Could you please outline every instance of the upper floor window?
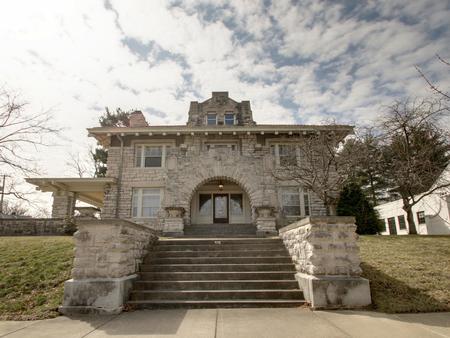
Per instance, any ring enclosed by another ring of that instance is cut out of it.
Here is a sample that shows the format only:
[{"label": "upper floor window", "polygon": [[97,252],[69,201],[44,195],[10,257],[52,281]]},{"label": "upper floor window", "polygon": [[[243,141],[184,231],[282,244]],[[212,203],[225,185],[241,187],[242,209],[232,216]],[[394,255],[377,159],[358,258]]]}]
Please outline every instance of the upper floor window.
[{"label": "upper floor window", "polygon": [[135,148],[135,163],[136,167],[144,167],[155,168],[164,167],[165,159],[165,155],[169,146],[163,145],[137,145]]},{"label": "upper floor window", "polygon": [[207,116],[207,125],[217,125],[217,114],[215,113],[208,113]]},{"label": "upper floor window", "polygon": [[279,166],[289,166],[296,165],[297,163],[297,149],[295,145],[293,144],[275,144],[271,146],[272,150],[272,154],[275,156],[276,164]]},{"label": "upper floor window", "polygon": [[425,213],[424,211],[420,211],[418,212],[417,213],[418,223],[421,224],[425,224],[426,222],[425,217]]},{"label": "upper floor window", "polygon": [[137,218],[153,218],[157,217],[157,214],[160,209],[161,205],[161,188],[134,188],[132,195],[132,217]]},{"label": "upper floor window", "polygon": [[224,124],[227,125],[234,125],[235,123],[235,114],[233,113],[225,113],[224,118]]},{"label": "upper floor window", "polygon": [[297,187],[283,187],[281,190],[281,205],[284,216],[310,216],[310,202],[309,193],[305,192],[301,189]]}]

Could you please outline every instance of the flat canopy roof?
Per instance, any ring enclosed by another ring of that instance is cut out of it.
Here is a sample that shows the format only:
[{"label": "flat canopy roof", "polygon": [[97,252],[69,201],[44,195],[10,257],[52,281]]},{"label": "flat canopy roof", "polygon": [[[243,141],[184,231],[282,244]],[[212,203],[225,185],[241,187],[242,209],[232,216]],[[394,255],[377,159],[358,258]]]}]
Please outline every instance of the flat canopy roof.
[{"label": "flat canopy roof", "polygon": [[255,134],[287,134],[291,135],[296,134],[298,135],[319,132],[339,132],[347,135],[353,132],[353,126],[349,125],[311,125],[289,124],[284,124],[268,125],[261,124],[250,126],[230,126],[224,125],[202,126],[170,125],[164,126],[132,127],[102,127],[88,128],[89,136],[94,136],[101,144],[105,143],[106,139],[114,135],[127,136],[125,135],[146,136],[188,135],[213,134],[227,135],[248,134],[248,135]]},{"label": "flat canopy roof", "polygon": [[104,191],[105,185],[116,184],[116,178],[111,177],[99,178],[60,178],[44,177],[42,178],[26,178],[27,182],[36,186],[37,186],[37,190],[44,192],[52,192],[63,191],[72,192],[77,194],[77,199],[83,202],[99,207],[103,207]]}]

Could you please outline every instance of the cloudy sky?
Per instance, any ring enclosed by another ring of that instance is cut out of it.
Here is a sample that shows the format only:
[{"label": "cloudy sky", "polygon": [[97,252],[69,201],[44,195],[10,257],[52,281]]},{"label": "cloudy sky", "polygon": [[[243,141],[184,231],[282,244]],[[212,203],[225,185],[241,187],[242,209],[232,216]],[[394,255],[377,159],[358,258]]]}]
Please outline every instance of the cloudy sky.
[{"label": "cloudy sky", "polygon": [[450,87],[450,76],[434,55],[450,58],[450,0],[322,1],[245,0],[105,1],[15,1],[0,1],[0,85],[19,93],[29,104],[28,109],[35,111],[52,109],[55,123],[65,129],[65,138],[58,141],[59,146],[42,150],[38,157],[43,174],[49,176],[71,176],[64,164],[68,153],[83,152],[93,140],[87,138],[86,128],[96,125],[98,117],[105,107],[143,110],[150,124],[182,124],[186,123],[189,101],[207,99],[212,91],[228,91],[235,100],[250,100],[255,120],[260,123],[317,123],[331,117],[342,123],[370,124],[380,113],[383,106],[398,98],[426,96],[429,92],[414,66],[419,65],[428,76],[446,88]]}]

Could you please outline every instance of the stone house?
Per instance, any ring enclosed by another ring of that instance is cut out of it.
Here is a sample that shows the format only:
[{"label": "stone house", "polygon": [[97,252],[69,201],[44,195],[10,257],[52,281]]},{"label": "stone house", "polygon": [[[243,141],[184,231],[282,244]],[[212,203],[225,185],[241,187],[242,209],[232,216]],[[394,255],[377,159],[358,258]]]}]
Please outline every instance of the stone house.
[{"label": "stone house", "polygon": [[[191,102],[187,125],[149,126],[139,110],[130,115],[130,127],[100,127],[88,129],[89,134],[108,150],[107,175],[103,178],[35,178],[27,180],[43,191],[53,191],[53,218],[60,220],[73,217],[75,209],[81,214],[76,223],[77,229],[74,235],[75,255],[71,278],[65,285],[62,313],[119,313],[126,305],[135,308],[173,307],[300,306],[307,302],[314,308],[342,308],[367,306],[370,302],[369,280],[360,277],[361,271],[353,217],[327,217],[323,203],[313,193],[293,182],[276,180],[274,170],[302,160],[299,145],[318,133],[333,133],[343,137],[352,132],[352,126],[260,125],[254,121],[249,101],[238,102],[228,97],[228,92],[213,92],[212,97],[203,102]],[[77,200],[99,207],[101,219],[87,217],[88,209],[74,208]]]},{"label": "stone house", "polygon": [[330,132],[348,134],[352,132],[352,126],[302,125],[283,124],[261,125],[254,121],[249,101],[238,102],[230,98],[227,92],[213,92],[212,97],[202,102],[191,102],[186,125],[153,126],[148,124],[142,112],[136,111],[130,115],[130,127],[97,127],[88,129],[89,134],[108,150],[107,174],[105,178],[80,179],[70,178],[40,178],[28,179],[29,183],[37,185],[41,191],[53,191],[53,217],[67,217],[73,214],[76,200],[84,201],[100,208],[102,218],[121,218],[145,225],[161,233],[182,235],[185,226],[215,224],[254,225],[259,235],[276,233],[277,228],[310,215],[325,215],[325,208],[319,198],[294,182],[280,181],[274,178],[273,169],[288,161],[301,161],[297,145],[311,133]]}]

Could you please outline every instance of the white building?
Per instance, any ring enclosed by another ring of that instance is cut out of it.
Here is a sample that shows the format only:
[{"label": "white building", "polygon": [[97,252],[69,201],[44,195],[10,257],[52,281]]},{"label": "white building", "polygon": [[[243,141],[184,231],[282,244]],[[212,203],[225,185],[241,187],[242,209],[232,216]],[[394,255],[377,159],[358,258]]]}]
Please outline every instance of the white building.
[{"label": "white building", "polygon": [[[413,214],[418,234],[425,235],[450,235],[450,187],[437,190],[434,193],[424,197],[413,207]],[[384,222],[385,227],[381,234],[384,235],[405,235],[409,233],[408,229],[408,225],[406,212],[402,208],[403,204],[402,199],[390,202],[374,207],[378,212],[380,217]],[[450,164],[438,179],[434,186],[444,181],[450,182]]]}]

